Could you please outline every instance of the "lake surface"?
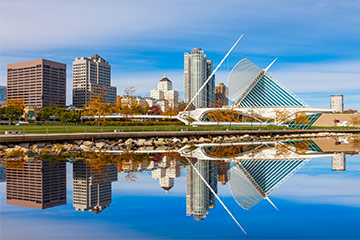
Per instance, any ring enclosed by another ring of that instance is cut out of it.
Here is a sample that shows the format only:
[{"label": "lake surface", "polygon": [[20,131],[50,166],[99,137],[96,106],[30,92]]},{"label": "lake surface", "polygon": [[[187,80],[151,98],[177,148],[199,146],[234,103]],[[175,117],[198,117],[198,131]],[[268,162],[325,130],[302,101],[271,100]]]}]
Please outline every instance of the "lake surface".
[{"label": "lake surface", "polygon": [[360,239],[360,172],[359,141],[352,138],[334,138],[330,139],[314,139],[287,141],[277,141],[203,145],[193,146],[172,152],[130,153],[93,153],[70,156],[59,156],[53,157],[27,155],[20,161],[15,162],[7,161],[2,162],[0,187],[1,207],[1,239]]}]

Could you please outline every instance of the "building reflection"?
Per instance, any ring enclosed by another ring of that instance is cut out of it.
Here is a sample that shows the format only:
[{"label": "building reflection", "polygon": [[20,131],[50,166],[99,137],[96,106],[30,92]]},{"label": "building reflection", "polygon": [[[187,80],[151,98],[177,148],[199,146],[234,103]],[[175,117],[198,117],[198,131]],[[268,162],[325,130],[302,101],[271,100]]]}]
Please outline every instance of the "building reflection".
[{"label": "building reflection", "polygon": [[117,181],[117,170],[115,164],[103,166],[101,173],[93,173],[90,167],[84,161],[79,160],[73,163],[73,205],[77,211],[89,211],[95,214],[99,213],[109,206],[112,201],[112,182]]},{"label": "building reflection", "polygon": [[332,156],[332,170],[335,171],[345,171],[346,167],[346,160],[345,153],[337,153]]},{"label": "building reflection", "polygon": [[0,182],[5,182],[6,180],[6,167],[5,167],[3,162],[0,162]]},{"label": "building reflection", "polygon": [[152,171],[152,178],[160,180],[159,181],[159,183],[161,187],[165,190],[166,194],[168,194],[170,189],[174,186],[175,182],[175,178],[180,177],[180,165],[178,160],[176,159],[172,159],[167,156],[163,156],[159,162],[151,161],[150,163],[146,168],[147,171]]},{"label": "building reflection", "polygon": [[[186,212],[187,216],[193,215],[194,219],[198,221],[203,220],[209,212],[209,208],[215,208],[215,198],[214,194],[210,191],[204,180],[208,183],[211,188],[217,193],[217,165],[215,161],[193,160],[193,164],[199,173],[190,165],[186,165]],[[203,178],[202,180],[199,174],[200,174]]]},{"label": "building reflection", "polygon": [[28,162],[25,162],[22,168],[6,168],[6,191],[7,197],[6,202],[7,204],[20,206],[39,209],[44,209],[61,205],[66,204],[66,160],[55,162],[46,162],[39,159],[28,159]]}]

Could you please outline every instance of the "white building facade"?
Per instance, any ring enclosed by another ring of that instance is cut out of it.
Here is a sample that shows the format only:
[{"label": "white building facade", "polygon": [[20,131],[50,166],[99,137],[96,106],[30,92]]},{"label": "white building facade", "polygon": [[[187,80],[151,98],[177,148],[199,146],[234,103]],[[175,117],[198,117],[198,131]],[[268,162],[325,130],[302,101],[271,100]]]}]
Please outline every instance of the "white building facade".
[{"label": "white building facade", "polygon": [[333,111],[338,112],[343,112],[344,110],[344,108],[343,95],[331,95],[330,100],[330,106]]},{"label": "white building facade", "polygon": [[[211,74],[213,70],[213,64],[211,60],[207,60],[206,54],[199,48],[193,48],[190,55],[189,53],[184,53],[184,80],[185,102],[189,103],[196,94],[207,79]],[[214,91],[215,89],[215,75],[212,78],[196,98],[193,102],[194,107],[212,107],[214,103],[215,99]]]},{"label": "white building facade", "polygon": [[164,109],[168,107],[172,108],[176,108],[178,105],[178,91],[172,89],[172,82],[168,79],[166,74],[165,74],[163,79],[160,80],[158,84],[158,88],[156,89],[151,90],[150,95],[150,97],[157,100],[164,101],[164,99],[167,103],[166,106],[160,106],[163,112],[167,109]]},{"label": "white building facade", "polygon": [[73,64],[73,105],[77,107],[82,107],[90,100],[91,96],[98,94],[105,94],[104,99],[105,102],[113,104],[116,102],[116,87],[111,86],[111,68],[110,64],[98,55],[96,53],[90,57],[86,57],[76,58]]}]

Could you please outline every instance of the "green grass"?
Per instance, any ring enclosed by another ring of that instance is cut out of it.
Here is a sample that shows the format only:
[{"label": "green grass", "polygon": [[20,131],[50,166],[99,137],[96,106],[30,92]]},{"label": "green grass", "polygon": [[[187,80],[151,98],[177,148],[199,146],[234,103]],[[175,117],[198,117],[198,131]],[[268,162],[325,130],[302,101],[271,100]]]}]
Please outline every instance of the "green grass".
[{"label": "green grass", "polygon": [[[12,126],[0,126],[0,135],[5,133],[5,131],[21,131],[21,134],[30,134],[65,133],[85,133],[108,132],[112,132],[116,129],[122,130],[125,132],[157,131],[180,131],[181,129],[185,129],[189,131],[209,131],[224,130],[228,129],[233,130],[282,130],[282,129],[286,130],[297,129],[295,128],[289,128],[278,126],[254,127],[220,127],[215,126],[199,127],[195,127],[182,125],[166,126],[128,126],[127,128],[124,126],[103,126],[99,127],[95,126],[77,125],[79,126],[69,125],[58,126],[50,125],[34,125]],[[350,127],[313,127],[310,129],[355,129]]]}]

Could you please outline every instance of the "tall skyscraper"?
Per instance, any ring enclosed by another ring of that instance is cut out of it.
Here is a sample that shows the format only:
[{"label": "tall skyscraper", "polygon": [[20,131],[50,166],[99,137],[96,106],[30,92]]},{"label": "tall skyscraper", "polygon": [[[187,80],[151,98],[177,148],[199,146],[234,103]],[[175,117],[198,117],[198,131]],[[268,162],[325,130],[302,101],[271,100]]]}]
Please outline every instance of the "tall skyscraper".
[{"label": "tall skyscraper", "polygon": [[104,99],[105,102],[113,104],[116,102],[116,87],[111,86],[111,68],[110,64],[97,54],[95,54],[90,57],[86,57],[76,58],[73,64],[73,105],[77,107],[82,107],[89,101],[92,96],[99,94],[105,94]]},{"label": "tall skyscraper", "polygon": [[[184,79],[185,87],[184,85],[185,97],[185,102],[188,104],[211,74],[213,70],[213,63],[211,60],[207,60],[206,54],[199,48],[193,48],[190,55],[189,53],[184,53]],[[195,99],[192,104],[196,107],[213,107],[215,99],[214,93],[215,85],[215,76],[213,76],[209,82]]]},{"label": "tall skyscraper", "polygon": [[3,105],[6,100],[6,86],[0,86],[0,106],[4,106]]},{"label": "tall skyscraper", "polygon": [[151,98],[153,98],[157,100],[166,100],[169,107],[174,108],[178,106],[178,91],[172,89],[172,83],[170,79],[168,79],[166,73],[163,78],[159,81],[158,85],[158,89],[155,89],[151,90],[150,94]]},{"label": "tall skyscraper", "polygon": [[7,204],[33,208],[42,209],[58,206],[66,203],[66,161],[54,162],[45,162],[41,160],[34,160],[34,162],[28,162],[24,163],[24,167],[20,169],[18,168],[12,168],[8,167],[6,170],[6,190],[7,198],[6,202]]},{"label": "tall skyscraper", "polygon": [[113,181],[117,181],[117,168],[114,164],[112,165],[102,167],[103,173],[93,173],[88,165],[80,160],[73,163],[73,205],[78,212],[78,210],[85,211],[92,211],[95,215],[99,213],[109,206],[112,201],[112,193],[111,186]]},{"label": "tall skyscraper", "polygon": [[16,99],[23,99],[25,104],[39,107],[41,108],[47,106],[56,106],[65,107],[66,103],[66,65],[61,63],[51,61],[43,59],[35,60],[9,64],[7,66],[7,100]]},{"label": "tall skyscraper", "polygon": [[227,91],[227,87],[222,83],[219,84],[219,85],[215,87],[215,107],[220,107],[228,105]]},{"label": "tall skyscraper", "polygon": [[344,110],[343,95],[331,95],[330,100],[330,105],[331,109],[335,111],[336,112],[343,112]]},{"label": "tall skyscraper", "polygon": [[[205,183],[191,165],[187,165],[186,168],[186,212],[187,216],[193,215],[194,219],[198,221],[203,220],[209,212],[209,208],[213,208],[215,205],[215,196],[209,189]],[[194,161],[194,166],[205,180],[209,184],[213,190],[217,193],[217,179],[216,177],[217,173],[217,169],[215,161]]]}]

